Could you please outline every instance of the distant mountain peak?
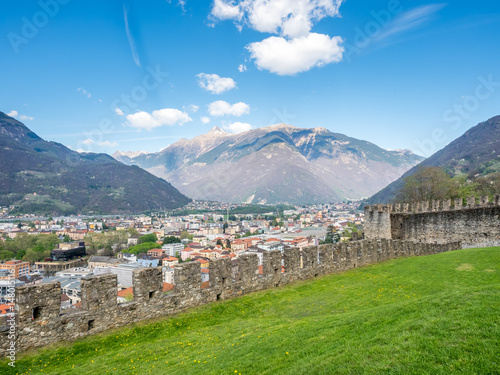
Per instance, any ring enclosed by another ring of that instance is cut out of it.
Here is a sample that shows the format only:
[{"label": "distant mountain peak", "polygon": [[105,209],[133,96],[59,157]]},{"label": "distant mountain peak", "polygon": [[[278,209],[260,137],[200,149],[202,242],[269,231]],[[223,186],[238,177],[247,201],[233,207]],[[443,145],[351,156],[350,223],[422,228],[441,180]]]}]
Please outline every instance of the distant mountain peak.
[{"label": "distant mountain peak", "polygon": [[209,135],[214,136],[227,135],[228,133],[224,130],[218,127],[219,126],[215,126],[206,134]]},{"label": "distant mountain peak", "polygon": [[302,204],[310,202],[334,201],[366,197],[395,179],[418,162],[422,158],[384,150],[373,144],[331,132],[321,127],[311,128],[296,127],[284,123],[280,123],[235,134],[225,132],[216,126],[209,132],[189,140],[178,141],[159,153],[133,159],[119,159],[128,164],[137,165],[162,178],[168,179],[184,193],[197,199],[214,200],[238,203],[248,201],[273,203],[284,202]]},{"label": "distant mountain peak", "polygon": [[116,151],[116,152],[111,155],[111,156],[115,158],[120,157],[127,156],[125,157],[133,158],[142,155],[146,155],[150,153],[146,151]]},{"label": "distant mountain peak", "polygon": [[291,125],[284,123],[280,123],[272,125],[271,125],[266,128],[275,129],[287,128],[292,129],[298,129],[298,128],[292,125]]}]

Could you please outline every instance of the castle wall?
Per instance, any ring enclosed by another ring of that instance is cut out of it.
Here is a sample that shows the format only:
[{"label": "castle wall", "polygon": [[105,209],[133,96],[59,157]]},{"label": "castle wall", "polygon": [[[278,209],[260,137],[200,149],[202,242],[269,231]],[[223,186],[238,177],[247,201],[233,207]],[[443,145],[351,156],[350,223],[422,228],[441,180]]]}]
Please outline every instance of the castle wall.
[{"label": "castle wall", "polygon": [[[16,348],[17,352],[58,342],[75,340],[96,333],[137,322],[179,313],[189,308],[223,299],[232,298],[260,290],[289,284],[297,280],[302,280],[399,257],[433,254],[462,248],[460,243],[434,244],[418,243],[396,240],[379,239],[308,247],[303,249],[293,248],[284,252],[272,251],[263,254],[263,272],[259,275],[257,254],[244,254],[237,259],[237,266],[228,258],[210,261],[209,287],[201,290],[201,271],[199,262],[182,263],[174,268],[174,291],[162,292],[162,274],[160,268],[147,268],[133,271],[134,282],[133,301],[117,305],[117,276],[112,274],[93,276],[82,279],[82,310],[60,310],[60,283],[31,285],[16,288]],[[10,327],[0,327],[0,355],[5,356],[11,340],[7,338]]]},{"label": "castle wall", "polygon": [[500,246],[500,197],[496,196],[491,202],[487,196],[477,200],[473,197],[467,198],[466,203],[462,199],[427,202],[420,202],[410,205],[378,205],[365,207],[365,239],[388,239],[432,243],[442,243],[460,241],[465,248],[477,247]]}]

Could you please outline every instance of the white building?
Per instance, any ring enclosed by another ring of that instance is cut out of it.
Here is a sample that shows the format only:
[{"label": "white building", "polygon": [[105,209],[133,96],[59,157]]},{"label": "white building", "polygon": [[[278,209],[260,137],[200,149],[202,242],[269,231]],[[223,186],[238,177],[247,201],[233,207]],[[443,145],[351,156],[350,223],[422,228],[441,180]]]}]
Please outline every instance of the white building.
[{"label": "white building", "polygon": [[184,249],[184,245],[181,243],[169,243],[171,244],[166,244],[162,246],[162,249],[166,251],[166,255],[167,254],[174,257],[181,253],[182,250]]}]

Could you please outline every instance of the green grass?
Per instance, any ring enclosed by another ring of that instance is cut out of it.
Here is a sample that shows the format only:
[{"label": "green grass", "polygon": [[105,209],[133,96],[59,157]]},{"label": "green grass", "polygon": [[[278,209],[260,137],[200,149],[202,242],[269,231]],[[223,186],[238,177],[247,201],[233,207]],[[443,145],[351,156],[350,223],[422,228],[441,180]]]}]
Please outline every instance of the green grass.
[{"label": "green grass", "polygon": [[500,248],[462,250],[424,257],[398,259],[284,287],[200,307],[172,318],[120,329],[71,343],[29,353],[17,359],[16,372],[0,367],[0,373],[97,374],[303,374],[351,374],[374,373],[401,374],[500,374]]}]

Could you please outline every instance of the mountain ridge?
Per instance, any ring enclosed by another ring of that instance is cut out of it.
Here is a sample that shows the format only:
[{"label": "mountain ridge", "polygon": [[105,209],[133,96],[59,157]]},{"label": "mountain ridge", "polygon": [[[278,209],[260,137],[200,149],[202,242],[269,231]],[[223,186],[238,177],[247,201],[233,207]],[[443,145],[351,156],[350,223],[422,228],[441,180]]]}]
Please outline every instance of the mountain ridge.
[{"label": "mountain ridge", "polygon": [[198,199],[229,201],[235,203],[252,201],[256,203],[309,203],[334,200],[357,199],[367,196],[398,177],[423,158],[410,152],[392,151],[385,150],[369,142],[353,138],[321,128],[301,128],[281,123],[236,134],[223,132],[215,126],[209,133],[197,136],[190,140],[182,139],[158,152],[131,158],[115,153],[115,157],[126,164],[139,166],[160,177],[166,178],[183,193]]},{"label": "mountain ridge", "polygon": [[45,141],[22,123],[0,111],[0,187],[0,206],[16,205],[19,213],[45,212],[51,214],[66,213],[139,213],[148,210],[177,208],[189,202],[189,198],[184,196],[168,183],[135,166],[127,166],[106,154],[78,153],[58,143]]},{"label": "mountain ridge", "polygon": [[367,200],[367,204],[388,203],[394,201],[398,192],[404,185],[404,179],[412,175],[421,167],[439,167],[443,168],[451,175],[456,175],[462,173],[467,175],[471,178],[488,172],[489,164],[493,163],[500,172],[500,116],[495,116],[468,129],[465,133],[431,156],[409,170],[402,176],[374,195]]}]

